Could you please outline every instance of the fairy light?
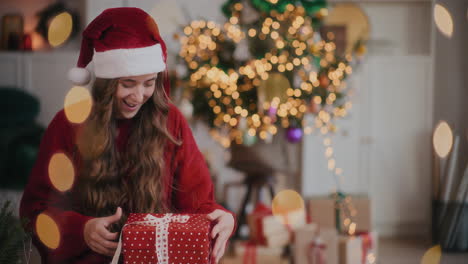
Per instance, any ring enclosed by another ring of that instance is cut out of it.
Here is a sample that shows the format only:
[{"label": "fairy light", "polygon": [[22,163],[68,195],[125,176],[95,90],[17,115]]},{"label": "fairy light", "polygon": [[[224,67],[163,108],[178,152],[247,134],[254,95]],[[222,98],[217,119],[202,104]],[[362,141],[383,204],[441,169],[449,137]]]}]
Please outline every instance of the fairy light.
[{"label": "fairy light", "polygon": [[300,97],[302,95],[302,91],[299,89],[295,89],[294,92],[294,96],[296,97]]},{"label": "fairy light", "polygon": [[272,31],[270,35],[273,40],[275,40],[279,37],[279,33],[276,31]]},{"label": "fairy light", "polygon": [[237,17],[234,16],[229,19],[229,20],[231,24],[237,24],[239,21]]},{"label": "fairy light", "polygon": [[184,34],[187,35],[188,35],[192,34],[193,30],[192,32],[192,27],[188,26],[187,25],[184,29]]},{"label": "fairy light", "polygon": [[280,28],[280,23],[276,21],[275,20],[272,24],[272,28],[276,30]]},{"label": "fairy light", "polygon": [[[337,46],[332,42],[321,41],[317,42],[310,37],[314,31],[303,7],[296,7],[290,3],[286,7],[286,12],[281,14],[276,11],[271,12],[271,17],[266,17],[258,28],[252,27],[243,32],[240,26],[240,18],[243,7],[242,3],[236,3],[229,21],[220,26],[211,21],[195,20],[189,25],[183,28],[183,35],[178,38],[182,45],[179,55],[183,58],[191,72],[188,83],[192,87],[208,88],[208,92],[204,94],[210,107],[216,116],[213,120],[214,125],[221,128],[227,129],[228,133],[218,134],[218,141],[224,146],[228,145],[227,140],[241,142],[245,131],[239,129],[239,118],[246,118],[248,125],[242,129],[248,129],[251,135],[253,130],[262,140],[277,133],[276,126],[277,117],[283,127],[289,127],[289,117],[295,117],[301,120],[309,108],[304,100],[316,89],[322,89],[317,73],[311,63],[312,59],[310,53],[323,58],[320,62],[322,67],[327,67],[326,73],[329,79],[326,94],[319,96],[313,96],[310,102],[316,105],[318,110],[322,109],[323,103],[327,103],[327,112],[323,111],[320,115],[320,120],[316,120],[315,125],[321,133],[325,135],[336,130],[336,126],[330,124],[331,118],[346,116],[346,106],[332,107],[337,98],[337,93],[341,92],[344,86],[342,81],[352,69],[347,63],[352,60],[352,56],[346,56],[347,61],[339,62],[336,69],[331,67],[337,60],[334,55]],[[261,58],[253,59],[237,69],[221,69],[216,66],[219,62],[218,50],[222,49],[222,42],[229,41],[237,43],[247,36],[251,38],[257,37],[262,40],[268,37],[274,40],[275,46]],[[289,98],[287,102],[265,102],[259,109],[256,103],[251,102],[246,106],[246,101],[241,99],[242,93],[258,87],[263,80],[268,80],[271,71],[286,72],[293,72],[300,75],[302,80],[286,91]],[[314,130],[313,126],[303,123],[304,133],[309,134]],[[276,107],[274,116],[268,116],[265,111],[272,107]]]},{"label": "fairy light", "polygon": [[284,48],[285,44],[282,40],[278,40],[277,42],[276,40],[276,46],[279,50],[280,49]]},{"label": "fairy light", "polygon": [[328,133],[329,131],[327,127],[326,126],[322,126],[320,129],[320,132],[324,135]]},{"label": "fairy light", "polygon": [[277,56],[272,56],[270,60],[272,62],[270,63],[276,64],[280,61],[279,60]]},{"label": "fairy light", "polygon": [[235,118],[231,118],[231,121],[230,119],[229,124],[233,127],[237,125],[237,119]]},{"label": "fairy light", "polygon": [[354,235],[355,233],[356,227],[356,223],[352,222],[349,226],[349,232],[348,230],[349,235]]},{"label": "fairy light", "polygon": [[208,21],[207,23],[207,27],[210,29],[211,29],[215,28],[216,24],[212,21]]},{"label": "fairy light", "polygon": [[293,59],[293,63],[295,66],[299,66],[301,64],[301,60],[299,58],[295,58]]}]

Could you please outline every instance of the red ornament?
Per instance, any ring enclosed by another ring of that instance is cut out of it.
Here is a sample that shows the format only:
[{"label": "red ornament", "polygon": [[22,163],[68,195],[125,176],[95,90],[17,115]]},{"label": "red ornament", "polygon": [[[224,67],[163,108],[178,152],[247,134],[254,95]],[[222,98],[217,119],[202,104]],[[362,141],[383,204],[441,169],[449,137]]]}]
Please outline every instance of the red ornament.
[{"label": "red ornament", "polygon": [[327,88],[328,87],[330,83],[330,79],[324,74],[321,74],[318,79],[319,81],[320,86],[324,88]]},{"label": "red ornament", "polygon": [[23,37],[23,50],[28,51],[32,51],[32,39],[31,34],[25,34]]}]

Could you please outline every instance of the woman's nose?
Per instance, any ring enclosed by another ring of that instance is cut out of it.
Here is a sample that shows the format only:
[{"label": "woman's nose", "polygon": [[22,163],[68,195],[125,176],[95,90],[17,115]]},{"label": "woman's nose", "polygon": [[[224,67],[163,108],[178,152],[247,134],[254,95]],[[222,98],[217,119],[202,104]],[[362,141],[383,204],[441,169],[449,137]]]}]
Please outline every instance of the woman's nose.
[{"label": "woman's nose", "polygon": [[141,103],[143,101],[144,95],[144,89],[143,85],[138,85],[135,90],[134,95],[136,99],[137,101],[138,99],[138,103]]}]

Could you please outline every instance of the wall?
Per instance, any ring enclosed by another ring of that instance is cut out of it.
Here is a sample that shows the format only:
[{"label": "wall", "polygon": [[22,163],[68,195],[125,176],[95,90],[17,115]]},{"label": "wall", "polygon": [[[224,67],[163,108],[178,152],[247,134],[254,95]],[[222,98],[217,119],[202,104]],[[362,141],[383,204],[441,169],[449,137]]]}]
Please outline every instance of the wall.
[{"label": "wall", "polygon": [[434,126],[441,120],[445,120],[452,126],[456,133],[462,137],[461,144],[460,163],[459,170],[464,170],[468,160],[468,108],[466,102],[468,98],[468,39],[468,1],[460,0],[438,0],[433,2],[443,5],[452,14],[454,31],[452,37],[448,38],[442,34],[435,28],[434,49]]}]

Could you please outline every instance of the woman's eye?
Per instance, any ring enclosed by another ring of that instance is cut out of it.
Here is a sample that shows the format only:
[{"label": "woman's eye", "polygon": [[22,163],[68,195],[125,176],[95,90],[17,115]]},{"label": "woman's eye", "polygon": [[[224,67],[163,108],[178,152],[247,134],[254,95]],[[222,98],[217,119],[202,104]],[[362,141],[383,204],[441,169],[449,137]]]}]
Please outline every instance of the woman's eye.
[{"label": "woman's eye", "polygon": [[132,84],[126,83],[121,83],[121,85],[125,88],[131,88],[134,86]]},{"label": "woman's eye", "polygon": [[152,87],[154,84],[154,82],[148,82],[150,83],[146,83],[145,86],[146,87]]}]

